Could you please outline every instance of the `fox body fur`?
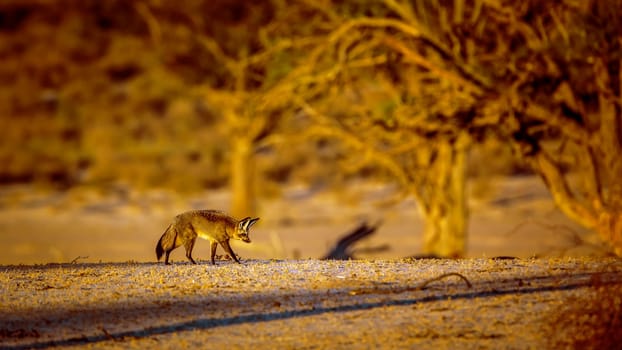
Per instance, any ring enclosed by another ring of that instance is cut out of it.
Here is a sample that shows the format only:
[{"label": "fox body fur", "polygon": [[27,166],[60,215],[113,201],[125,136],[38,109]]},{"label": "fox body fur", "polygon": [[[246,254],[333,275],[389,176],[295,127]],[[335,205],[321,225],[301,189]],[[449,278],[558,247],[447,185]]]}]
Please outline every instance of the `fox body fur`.
[{"label": "fox body fur", "polygon": [[234,218],[222,212],[213,210],[196,210],[182,213],[176,216],[161,237],[156,246],[156,255],[159,262],[164,253],[165,256],[165,264],[169,265],[169,256],[171,251],[183,245],[186,253],[186,257],[194,264],[196,263],[192,256],[192,252],[197,236],[210,241],[211,255],[211,261],[215,266],[215,256],[217,245],[220,244],[229,255],[238,263],[241,263],[231,248],[229,243],[230,239],[236,239],[248,243],[252,242],[248,235],[250,227],[260,218],[252,218],[248,217],[238,221]]}]

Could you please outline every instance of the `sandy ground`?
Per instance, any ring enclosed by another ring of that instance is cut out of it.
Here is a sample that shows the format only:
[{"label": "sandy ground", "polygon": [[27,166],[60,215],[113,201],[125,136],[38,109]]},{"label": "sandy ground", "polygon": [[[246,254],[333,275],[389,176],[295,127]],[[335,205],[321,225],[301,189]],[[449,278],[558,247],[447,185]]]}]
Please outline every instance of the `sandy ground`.
[{"label": "sandy ground", "polygon": [[[104,262],[155,261],[155,243],[173,217],[180,212],[193,209],[213,209],[228,210],[230,201],[225,191],[213,191],[182,198],[166,191],[120,191],[102,194],[94,190],[84,190],[56,193],[37,192],[26,188],[0,188],[0,235],[5,249],[0,256],[0,265],[21,264],[67,263],[77,259],[81,262]],[[340,193],[315,192],[306,188],[287,188],[278,198],[262,199],[259,204],[259,223],[253,227],[251,234],[252,244],[233,241],[233,249],[243,258],[264,259],[320,258],[325,255],[340,236],[355,228],[360,222],[381,223],[375,234],[357,244],[354,254],[358,258],[387,259],[401,258],[421,254],[423,221],[413,200],[408,198],[389,206],[385,202],[392,194],[390,187],[368,184],[356,184]],[[534,177],[519,177],[491,183],[486,197],[471,196],[467,256],[477,258],[507,255],[518,257],[602,256],[604,252],[594,236],[569,220],[557,210],[540,180]],[[200,240],[195,246],[194,257],[201,259],[209,258],[209,243]],[[180,248],[171,254],[173,260],[186,260]]]},{"label": "sandy ground", "polygon": [[[220,260],[217,265],[180,263],[169,266],[154,263],[54,264],[35,266],[0,266],[0,349],[15,349],[59,347],[143,349],[147,348],[286,349],[393,349],[397,348],[440,349],[542,349],[558,347],[576,328],[555,329],[554,316],[570,304],[593,293],[595,284],[622,287],[622,262],[618,259],[561,259],[369,260],[345,261],[293,260],[250,260],[241,265]],[[617,308],[621,309],[618,293]]]}]

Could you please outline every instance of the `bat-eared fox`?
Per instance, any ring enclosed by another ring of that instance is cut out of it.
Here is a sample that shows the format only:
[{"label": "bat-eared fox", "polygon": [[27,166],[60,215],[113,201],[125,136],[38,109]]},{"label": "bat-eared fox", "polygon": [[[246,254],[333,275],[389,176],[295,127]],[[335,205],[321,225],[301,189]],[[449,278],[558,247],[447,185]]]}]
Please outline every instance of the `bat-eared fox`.
[{"label": "bat-eared fox", "polygon": [[260,218],[253,218],[247,217],[239,221],[229,216],[222,212],[213,210],[197,210],[181,213],[175,217],[173,223],[170,224],[156,245],[156,253],[158,262],[165,253],[165,264],[169,265],[169,256],[172,250],[182,245],[184,246],[186,252],[186,256],[192,263],[197,264],[192,257],[192,251],[197,237],[209,240],[211,244],[211,262],[215,265],[215,256],[217,245],[220,244],[229,255],[238,263],[240,263],[236,255],[231,248],[229,242],[230,239],[236,239],[247,243],[251,242],[248,235],[250,227]]}]

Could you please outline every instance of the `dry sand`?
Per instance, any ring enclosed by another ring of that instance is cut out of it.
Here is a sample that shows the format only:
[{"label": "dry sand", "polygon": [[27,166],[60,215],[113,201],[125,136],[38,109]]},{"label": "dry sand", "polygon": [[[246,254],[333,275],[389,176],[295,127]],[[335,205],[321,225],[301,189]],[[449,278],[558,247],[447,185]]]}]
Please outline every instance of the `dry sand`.
[{"label": "dry sand", "polygon": [[[463,349],[549,349],[564,332],[550,330],[551,319],[574,298],[585,297],[594,291],[593,285],[622,284],[622,260],[610,259],[512,259],[323,261],[315,260],[250,260],[241,265],[221,260],[216,265],[179,263],[169,266],[153,263],[56,264],[0,267],[0,348],[13,349],[60,347],[119,348],[142,349],[146,348],[287,349],[374,349],[378,348]],[[453,274],[438,280],[433,279],[448,273]]]},{"label": "dry sand", "polygon": [[[0,265],[23,264],[68,263],[79,257],[80,262],[155,261],[155,244],[174,216],[183,211],[194,209],[218,209],[227,211],[231,199],[226,191],[210,191],[190,197],[181,197],[166,191],[103,193],[88,189],[57,193],[36,192],[28,188],[0,188],[0,234],[5,250],[0,256]],[[318,192],[302,187],[285,189],[280,197],[261,200],[258,216],[262,217],[251,233],[252,245],[233,241],[233,249],[244,258],[275,259],[320,258],[326,254],[339,237],[356,227],[360,222],[381,223],[376,233],[356,245],[354,255],[359,258],[376,259],[395,259],[422,253],[423,220],[419,214],[416,203],[409,198],[388,206],[384,201],[392,196],[392,189],[386,185],[358,184],[344,193]],[[540,180],[534,177],[505,179],[490,190],[491,194],[484,198],[471,195],[467,256],[473,258],[507,256],[521,257],[602,256],[603,252],[597,238],[568,219],[557,210]],[[209,257],[209,243],[199,240],[194,249],[194,257],[205,258]],[[182,249],[172,252],[172,260],[185,260]]]}]

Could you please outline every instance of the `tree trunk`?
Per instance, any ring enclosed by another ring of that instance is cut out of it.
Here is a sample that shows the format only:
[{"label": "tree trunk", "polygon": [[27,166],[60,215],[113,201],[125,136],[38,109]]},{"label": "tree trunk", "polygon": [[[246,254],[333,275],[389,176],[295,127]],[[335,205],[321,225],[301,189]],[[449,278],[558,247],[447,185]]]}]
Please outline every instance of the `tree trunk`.
[{"label": "tree trunk", "polygon": [[244,135],[234,135],[231,147],[232,154],[231,157],[231,175],[232,203],[231,212],[234,217],[242,218],[248,216],[252,216],[256,214],[255,178],[255,167],[253,153],[253,143],[251,139]]},{"label": "tree trunk", "polygon": [[[552,195],[554,201],[560,210],[571,219],[585,227],[593,230],[599,235],[601,239],[609,244],[613,248],[615,255],[622,256],[622,211],[617,202],[618,198],[614,198],[609,205],[604,205],[601,196],[590,197],[591,200],[579,198],[572,192],[566,180],[562,171],[547,154],[540,152],[534,156],[526,159],[531,163],[532,168],[542,177],[545,184]],[[616,183],[612,186],[615,190]],[[594,192],[589,195],[595,195]]]},{"label": "tree trunk", "polygon": [[437,144],[437,152],[433,166],[434,171],[430,172],[429,185],[429,195],[422,211],[425,219],[424,238],[424,254],[442,257],[463,257],[466,252],[466,244],[468,212],[466,197],[466,147],[459,142],[443,141]]},{"label": "tree trunk", "polygon": [[[610,245],[618,256],[622,256],[622,163],[619,155],[622,148],[622,113],[613,100],[604,94],[600,94],[598,109],[584,118],[589,121],[599,121],[599,128],[592,130],[587,128],[574,130],[565,124],[551,126],[560,129],[560,134],[569,136],[565,141],[574,145],[574,155],[577,162],[570,171],[565,170],[554,150],[547,150],[542,146],[536,154],[522,154],[532,167],[542,178],[558,208],[569,218],[587,228],[596,232],[602,240]],[[556,114],[531,102],[528,106],[530,115],[535,115],[537,119],[546,121]],[[604,63],[600,62],[597,66],[595,73],[603,86],[610,86],[608,74],[604,69]],[[570,176],[578,177],[581,181],[570,182]],[[516,145],[519,152],[524,153],[518,141]],[[571,100],[572,105],[577,103]]]}]

